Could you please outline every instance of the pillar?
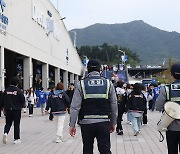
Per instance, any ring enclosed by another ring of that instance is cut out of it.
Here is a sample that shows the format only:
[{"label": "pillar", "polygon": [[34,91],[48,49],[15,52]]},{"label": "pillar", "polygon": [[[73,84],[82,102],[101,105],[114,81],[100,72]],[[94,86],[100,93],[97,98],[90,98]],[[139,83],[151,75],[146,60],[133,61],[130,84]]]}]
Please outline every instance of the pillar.
[{"label": "pillar", "polygon": [[31,57],[27,57],[23,59],[23,88],[27,90],[28,89],[31,87],[32,87],[33,81],[33,69],[32,64],[33,66],[32,62],[32,58]]},{"label": "pillar", "polygon": [[67,90],[68,88],[68,71],[63,71],[63,81],[64,89]]},{"label": "pillar", "polygon": [[60,82],[60,69],[59,68],[55,68],[55,87],[57,84],[58,83]]},{"label": "pillar", "polygon": [[47,64],[42,64],[42,87],[46,90],[49,86],[49,65]]},{"label": "pillar", "polygon": [[74,83],[74,74],[72,73],[70,73],[70,83]]},{"label": "pillar", "polygon": [[77,84],[79,80],[78,77],[78,75],[75,75],[75,84]]}]

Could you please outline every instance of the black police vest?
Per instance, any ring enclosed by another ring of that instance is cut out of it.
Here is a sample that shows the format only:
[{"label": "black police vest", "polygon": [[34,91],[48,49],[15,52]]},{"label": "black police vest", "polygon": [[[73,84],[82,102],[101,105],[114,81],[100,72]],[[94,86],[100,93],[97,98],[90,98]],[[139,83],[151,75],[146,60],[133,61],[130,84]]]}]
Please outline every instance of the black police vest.
[{"label": "black police vest", "polygon": [[109,98],[110,82],[109,80],[99,76],[92,76],[80,81],[83,95],[82,103],[79,115],[80,120],[81,119],[108,119],[111,113],[111,110]]},{"label": "black police vest", "polygon": [[175,81],[171,84],[169,86],[165,86],[167,97],[167,101],[171,101],[176,102],[179,104],[180,104],[180,80],[177,80]]}]

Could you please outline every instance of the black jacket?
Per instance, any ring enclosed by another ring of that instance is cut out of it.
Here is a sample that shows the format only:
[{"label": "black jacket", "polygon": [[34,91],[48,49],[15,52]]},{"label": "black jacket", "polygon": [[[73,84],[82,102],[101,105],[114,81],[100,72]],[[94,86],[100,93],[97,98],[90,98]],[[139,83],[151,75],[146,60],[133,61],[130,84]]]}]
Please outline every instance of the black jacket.
[{"label": "black jacket", "polygon": [[123,95],[119,94],[117,94],[117,101],[119,97],[122,97],[121,101],[118,101],[118,113],[122,113],[127,112],[127,107],[126,109],[127,101],[127,95],[125,92]]},{"label": "black jacket", "polygon": [[56,113],[62,113],[60,112],[65,111],[67,110],[65,109],[70,107],[70,100],[66,93],[64,92],[63,92],[58,95],[53,94],[50,96],[49,96],[46,108],[47,112],[49,109],[50,107],[51,109],[52,114],[53,112]]},{"label": "black jacket", "polygon": [[71,102],[73,97],[74,91],[75,90],[67,90],[66,93],[69,97],[70,101],[71,104]]},{"label": "black jacket", "polygon": [[25,105],[25,99],[23,94],[19,88],[15,86],[9,86],[4,92],[3,94],[2,107],[3,108],[6,110],[21,110]]},{"label": "black jacket", "polygon": [[130,110],[141,111],[145,111],[146,107],[146,102],[147,102],[145,97],[143,93],[142,93],[139,95],[135,95],[134,92],[131,92],[128,97],[127,109],[128,108]]}]

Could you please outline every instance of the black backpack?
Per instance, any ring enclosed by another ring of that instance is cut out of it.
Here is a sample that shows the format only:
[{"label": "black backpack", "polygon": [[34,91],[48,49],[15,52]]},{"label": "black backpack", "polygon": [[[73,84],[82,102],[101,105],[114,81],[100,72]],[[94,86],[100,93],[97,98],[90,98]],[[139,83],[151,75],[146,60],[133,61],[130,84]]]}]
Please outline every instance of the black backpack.
[{"label": "black backpack", "polygon": [[130,94],[129,97],[130,101],[129,104],[129,108],[130,110],[145,111],[146,107],[146,99],[143,93],[139,94],[141,95]]}]

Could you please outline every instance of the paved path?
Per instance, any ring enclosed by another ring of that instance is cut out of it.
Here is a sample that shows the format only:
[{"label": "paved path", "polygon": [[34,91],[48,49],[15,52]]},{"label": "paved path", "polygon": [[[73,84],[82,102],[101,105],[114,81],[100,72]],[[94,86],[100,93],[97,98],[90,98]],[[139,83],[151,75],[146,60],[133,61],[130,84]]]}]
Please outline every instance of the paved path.
[{"label": "paved path", "polygon": [[[5,146],[1,141],[3,133],[4,121],[4,117],[0,118],[0,154],[51,154],[55,153],[62,154],[82,154],[82,143],[81,139],[80,130],[77,126],[77,135],[73,138],[68,134],[69,129],[68,124],[69,119],[68,114],[66,118],[66,123],[64,129],[64,142],[58,144],[54,142],[55,138],[55,126],[53,121],[49,121],[47,116],[41,116],[40,109],[35,109],[35,113],[34,117],[28,117],[27,113],[22,113],[21,128],[21,138],[22,144],[13,144],[13,126],[8,136],[8,142]],[[133,136],[133,131],[131,125],[127,124],[126,119],[126,115],[124,115],[123,127],[124,129],[124,135],[119,137],[116,133],[112,133],[111,137],[112,153],[115,154],[167,154],[166,142],[164,140],[161,144],[159,141],[159,134],[156,130],[156,124],[160,116],[160,112],[152,112],[148,111],[148,125],[142,127],[141,133],[137,137]],[[94,154],[98,154],[97,147],[95,143],[94,150]]]}]

